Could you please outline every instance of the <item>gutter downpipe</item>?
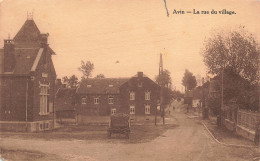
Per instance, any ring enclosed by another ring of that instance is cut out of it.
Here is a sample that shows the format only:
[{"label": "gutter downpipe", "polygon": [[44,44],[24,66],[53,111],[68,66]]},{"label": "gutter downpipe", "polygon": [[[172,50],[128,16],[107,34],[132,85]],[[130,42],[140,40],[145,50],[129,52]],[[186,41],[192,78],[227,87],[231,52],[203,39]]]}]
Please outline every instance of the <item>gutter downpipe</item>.
[{"label": "gutter downpipe", "polygon": [[53,129],[55,129],[55,94],[56,96],[55,91],[55,80],[54,78],[53,85]]},{"label": "gutter downpipe", "polygon": [[27,125],[28,119],[28,79],[27,77],[26,86],[26,131],[28,131],[28,123]]}]

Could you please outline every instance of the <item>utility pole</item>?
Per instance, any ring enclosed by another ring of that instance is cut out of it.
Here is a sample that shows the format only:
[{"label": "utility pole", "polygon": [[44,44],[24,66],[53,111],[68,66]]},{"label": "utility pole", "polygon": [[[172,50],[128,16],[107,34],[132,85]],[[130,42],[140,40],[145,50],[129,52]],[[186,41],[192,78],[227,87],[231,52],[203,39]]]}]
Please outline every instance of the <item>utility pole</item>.
[{"label": "utility pole", "polygon": [[161,109],[163,110],[162,113],[163,121],[163,125],[165,125],[165,111],[163,103],[164,103],[163,100],[163,91],[164,85],[162,80],[163,66],[162,54],[160,52],[160,56],[159,71],[159,78],[160,92],[160,101]]},{"label": "utility pole", "polygon": [[221,73],[222,71],[221,78],[221,103],[219,117],[219,126],[222,126],[222,111],[224,104],[224,69],[222,66],[222,70]]}]

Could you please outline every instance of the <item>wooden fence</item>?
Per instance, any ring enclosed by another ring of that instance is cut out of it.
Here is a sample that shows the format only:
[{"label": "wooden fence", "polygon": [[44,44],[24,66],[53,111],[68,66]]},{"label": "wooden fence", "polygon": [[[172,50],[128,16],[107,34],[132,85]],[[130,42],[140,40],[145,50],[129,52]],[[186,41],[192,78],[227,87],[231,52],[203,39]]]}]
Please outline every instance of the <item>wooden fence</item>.
[{"label": "wooden fence", "polygon": [[251,130],[255,130],[257,121],[259,122],[260,120],[260,113],[255,112],[251,112],[242,110],[238,110],[237,113],[237,125],[238,125],[242,126]]}]

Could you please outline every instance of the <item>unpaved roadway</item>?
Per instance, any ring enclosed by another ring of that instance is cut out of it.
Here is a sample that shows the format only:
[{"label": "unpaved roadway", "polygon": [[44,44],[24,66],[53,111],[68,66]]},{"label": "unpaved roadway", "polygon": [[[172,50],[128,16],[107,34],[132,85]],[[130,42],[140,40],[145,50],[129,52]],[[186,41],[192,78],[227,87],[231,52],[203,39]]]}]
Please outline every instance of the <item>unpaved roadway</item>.
[{"label": "unpaved roadway", "polygon": [[169,130],[161,136],[150,142],[133,144],[129,143],[115,142],[111,143],[99,141],[73,140],[63,141],[65,140],[52,140],[48,141],[39,139],[34,139],[34,140],[11,137],[2,138],[0,141],[0,146],[8,148],[39,151],[46,154],[56,154],[65,160],[76,161],[117,161],[218,161],[245,161],[252,160],[257,150],[251,149],[226,147],[222,145],[217,144],[210,136],[199,121],[195,119],[189,119],[185,114],[178,112],[172,112],[170,117],[166,119],[166,123],[171,123],[178,124],[178,127]]}]

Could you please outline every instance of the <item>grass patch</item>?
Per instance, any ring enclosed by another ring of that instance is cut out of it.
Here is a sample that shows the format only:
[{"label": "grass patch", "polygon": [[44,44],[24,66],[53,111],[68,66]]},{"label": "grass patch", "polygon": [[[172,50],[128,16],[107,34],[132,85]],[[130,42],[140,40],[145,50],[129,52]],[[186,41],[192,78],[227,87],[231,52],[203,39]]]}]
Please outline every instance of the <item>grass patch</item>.
[{"label": "grass patch", "polygon": [[210,131],[214,136],[217,139],[221,142],[227,143],[228,144],[245,145],[254,146],[254,142],[248,139],[244,138],[241,136],[240,136],[234,132],[229,131],[227,128],[223,127],[219,127],[215,124],[211,123],[207,122],[209,123],[206,123],[207,126]]},{"label": "grass patch", "polygon": [[29,139],[60,140],[94,140],[108,142],[120,141],[126,143],[137,143],[148,142],[160,136],[169,129],[173,129],[178,125],[156,125],[158,126],[150,125],[134,125],[130,127],[131,132],[130,133],[130,139],[126,139],[125,135],[117,134],[113,134],[110,140],[107,137],[107,126],[103,125],[98,126],[88,125],[70,125],[61,128],[50,131],[41,132],[35,133],[26,133],[4,132],[0,134],[2,138],[5,137],[20,138],[25,139]]}]

